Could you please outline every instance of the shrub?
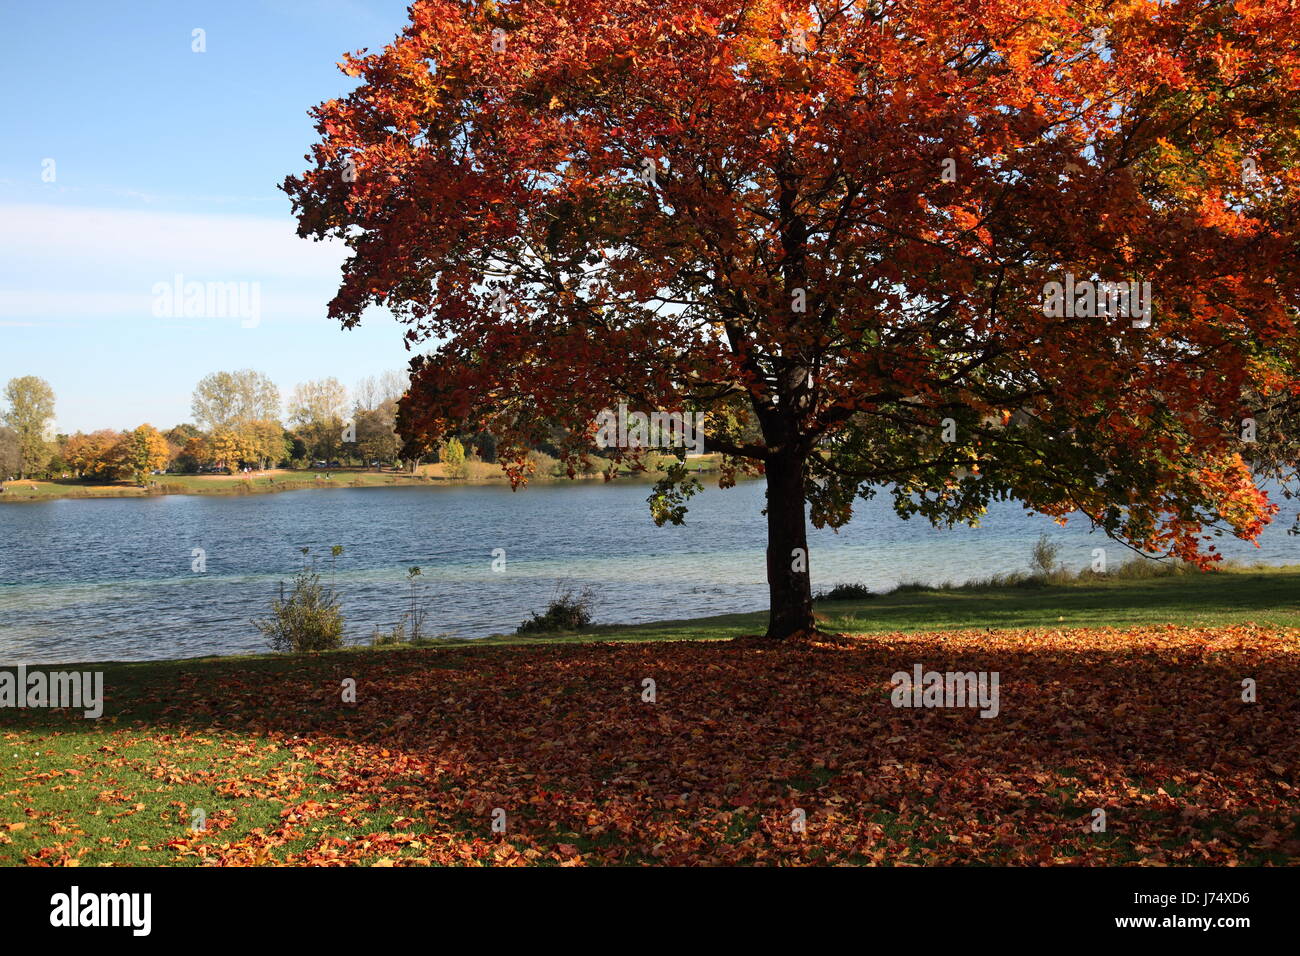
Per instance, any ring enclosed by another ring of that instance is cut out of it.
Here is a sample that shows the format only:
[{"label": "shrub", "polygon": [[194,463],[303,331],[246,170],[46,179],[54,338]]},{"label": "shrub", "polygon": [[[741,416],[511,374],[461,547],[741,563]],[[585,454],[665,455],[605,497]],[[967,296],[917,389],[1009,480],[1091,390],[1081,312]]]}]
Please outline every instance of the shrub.
[{"label": "shrub", "polygon": [[297,653],[338,648],[342,643],[343,618],[334,593],[325,589],[314,569],[305,566],[295,575],[293,591],[286,600],[282,581],[278,598],[271,603],[271,617],[253,622],[276,651]]},{"label": "shrub", "polygon": [[405,629],[405,617],[396,624],[391,632],[385,633],[376,628],[373,633],[371,642],[373,646],[378,646],[404,644],[407,640]]},{"label": "shrub", "polygon": [[530,450],[527,454],[527,461],[532,464],[534,474],[541,475],[553,475],[558,464],[558,460],[546,453],[534,450]]},{"label": "shrub", "polygon": [[557,591],[544,614],[539,615],[535,612],[517,628],[516,634],[541,633],[576,630],[587,627],[591,623],[594,594],[590,587],[586,587],[576,593],[570,588],[557,587]]},{"label": "shrub", "polygon": [[1045,578],[1051,577],[1056,568],[1057,558],[1060,548],[1045,534],[1039,537],[1031,552],[1031,566],[1035,573]]},{"label": "shrub", "polygon": [[439,457],[444,466],[444,473],[448,478],[457,479],[466,479],[469,475],[469,468],[466,462],[465,450],[461,442],[455,438],[451,438],[442,445]]},{"label": "shrub", "polygon": [[846,583],[835,584],[829,591],[820,591],[814,594],[813,598],[814,602],[855,600],[862,600],[869,599],[875,596],[871,590],[864,584]]}]

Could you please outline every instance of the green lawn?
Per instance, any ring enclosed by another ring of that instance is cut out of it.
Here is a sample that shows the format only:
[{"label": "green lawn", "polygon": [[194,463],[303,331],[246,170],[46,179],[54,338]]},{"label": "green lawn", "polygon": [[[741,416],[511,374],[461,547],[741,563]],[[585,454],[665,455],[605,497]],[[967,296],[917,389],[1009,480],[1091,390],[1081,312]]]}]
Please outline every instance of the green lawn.
[{"label": "green lawn", "polygon": [[[993,585],[951,588],[906,588],[866,600],[822,603],[817,609],[826,630],[860,634],[990,628],[1087,627],[1150,624],[1210,625],[1246,622],[1300,628],[1300,565],[1280,567],[1257,566],[1204,574],[1184,573],[1148,578],[1116,577],[1110,580],[1073,582],[1061,585]],[[765,612],[627,626],[601,627],[563,640],[584,640],[590,634],[604,640],[715,639],[762,632],[767,624]]]},{"label": "green lawn", "polygon": [[820,609],[829,616],[828,628],[855,633],[937,630],[985,627],[1007,628],[1055,626],[1086,627],[1149,624],[1212,625],[1247,621],[1300,628],[1300,564],[1284,567],[1254,567],[1206,574],[1187,573],[1147,578],[1114,578],[1052,586],[1013,585],[933,590],[903,590],[868,601],[829,604]]},{"label": "green lawn", "polygon": [[[846,650],[786,648],[774,653],[723,639],[762,632],[763,613],[592,629],[581,634],[443,642],[430,647],[356,648],[299,657],[269,655],[102,665],[107,701],[100,721],[47,709],[0,709],[0,864],[113,865],[225,863],[521,863],[787,860],[801,862],[1294,862],[1297,824],[1293,694],[1300,623],[1300,567],[1050,585],[904,590],[862,601],[822,604],[825,629],[872,636]],[[1009,725],[950,713],[894,711],[880,688],[860,697],[901,661],[944,661],[1003,671],[1009,695],[1033,706],[1007,707]],[[798,846],[781,836],[779,822],[793,804],[838,823]],[[1078,821],[1097,805],[1114,806],[1115,829],[1103,841],[1080,838]],[[1264,709],[1244,711],[1235,689],[1244,673],[1258,677]],[[510,806],[512,835],[494,838],[484,816],[495,806]],[[658,677],[662,701],[647,711],[637,697],[644,673]],[[1172,738],[1167,707],[1148,687],[1182,687]],[[359,705],[340,703],[339,681],[357,679]],[[1186,801],[1197,803],[1195,832],[1181,822]],[[979,771],[948,783],[952,768],[972,761]],[[971,819],[968,804],[1009,793]],[[195,808],[206,813],[206,831],[189,829]],[[925,795],[969,787],[939,801]]]},{"label": "green lawn", "polygon": [[141,487],[128,482],[103,482],[63,479],[48,481],[25,480],[5,482],[0,502],[15,502],[64,498],[139,497],[155,494],[184,494],[233,495],[332,487],[372,487],[429,483],[428,479],[395,472],[381,472],[358,469],[322,469],[318,471],[295,471],[279,470],[251,475],[157,475],[151,477],[149,487]]}]

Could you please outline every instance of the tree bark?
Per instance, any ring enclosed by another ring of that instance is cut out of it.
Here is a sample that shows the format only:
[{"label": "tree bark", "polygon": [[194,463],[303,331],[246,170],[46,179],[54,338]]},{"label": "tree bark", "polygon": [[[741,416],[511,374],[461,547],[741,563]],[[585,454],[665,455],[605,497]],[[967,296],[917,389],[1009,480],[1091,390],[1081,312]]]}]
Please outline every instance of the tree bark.
[{"label": "tree bark", "polygon": [[768,537],[767,568],[770,596],[768,638],[780,640],[800,631],[815,629],[809,574],[804,487],[804,455],[788,449],[773,455],[766,464]]}]

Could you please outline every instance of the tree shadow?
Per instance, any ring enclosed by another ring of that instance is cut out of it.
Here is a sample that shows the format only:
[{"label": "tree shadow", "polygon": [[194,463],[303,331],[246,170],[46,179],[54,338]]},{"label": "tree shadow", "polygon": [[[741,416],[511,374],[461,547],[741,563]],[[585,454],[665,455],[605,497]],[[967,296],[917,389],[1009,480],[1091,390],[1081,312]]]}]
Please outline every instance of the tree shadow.
[{"label": "tree shadow", "polygon": [[[449,833],[485,835],[490,812],[505,809],[518,845],[544,849],[576,845],[608,862],[762,862],[770,857],[804,862],[1049,863],[1280,863],[1299,862],[1300,638],[1249,627],[1196,631],[1151,628],[1128,636],[1094,631],[1023,634],[890,635],[837,647],[673,642],[422,649],[283,659],[105,665],[106,717],[135,738],[150,737],[160,757],[194,734],[268,737],[317,761],[326,787],[344,803],[422,820]],[[922,670],[999,674],[998,713],[986,719],[973,707],[897,707],[891,698],[893,673]],[[52,734],[104,729],[104,725],[51,710],[0,710],[2,730]],[[1242,700],[1246,678],[1254,680],[1255,702]],[[342,700],[348,680],[355,681],[356,703]]]}]

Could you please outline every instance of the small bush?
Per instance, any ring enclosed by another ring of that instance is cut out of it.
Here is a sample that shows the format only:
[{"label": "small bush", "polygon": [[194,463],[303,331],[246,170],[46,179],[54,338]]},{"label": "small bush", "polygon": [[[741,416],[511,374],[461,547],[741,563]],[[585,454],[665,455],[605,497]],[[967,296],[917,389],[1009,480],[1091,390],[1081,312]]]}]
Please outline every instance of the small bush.
[{"label": "small bush", "polygon": [[829,591],[819,591],[813,595],[814,602],[857,600],[869,599],[875,596],[865,584],[845,583],[835,584]]},{"label": "small bush", "polygon": [[557,592],[544,614],[539,615],[535,612],[517,628],[516,634],[542,633],[577,630],[589,626],[592,618],[592,608],[594,604],[594,593],[590,587],[586,587],[576,593],[570,588],[557,588]]},{"label": "small bush", "polygon": [[466,463],[466,456],[463,444],[457,438],[450,438],[440,447],[439,460],[444,466],[444,473],[446,477],[454,479],[465,479],[469,477],[469,468]]},{"label": "small bush", "polygon": [[376,628],[374,629],[371,640],[372,646],[379,646],[403,644],[407,642],[407,637],[405,631],[405,617],[394,626],[391,632],[385,633]]},{"label": "small bush", "polygon": [[554,475],[556,467],[559,463],[557,459],[543,452],[532,450],[527,453],[527,461],[532,464],[534,474],[541,475]]},{"label": "small bush", "polygon": [[273,649],[280,652],[298,653],[338,648],[342,643],[343,618],[334,593],[324,588],[317,573],[312,568],[304,567],[295,575],[293,591],[286,601],[283,581],[278,599],[271,603],[272,616],[264,620],[253,620],[254,625],[267,637]]},{"label": "small bush", "polygon": [[1039,537],[1031,552],[1031,566],[1035,574],[1049,580],[1057,569],[1057,557],[1061,547],[1044,534]]},{"label": "small bush", "polygon": [[371,644],[376,647],[397,645],[426,646],[456,639],[454,632],[441,632],[432,636],[409,636],[406,629],[407,619],[404,615],[402,620],[397,623],[390,632],[384,632],[376,627],[372,633]]}]

